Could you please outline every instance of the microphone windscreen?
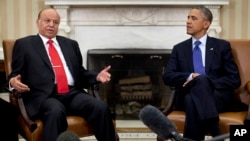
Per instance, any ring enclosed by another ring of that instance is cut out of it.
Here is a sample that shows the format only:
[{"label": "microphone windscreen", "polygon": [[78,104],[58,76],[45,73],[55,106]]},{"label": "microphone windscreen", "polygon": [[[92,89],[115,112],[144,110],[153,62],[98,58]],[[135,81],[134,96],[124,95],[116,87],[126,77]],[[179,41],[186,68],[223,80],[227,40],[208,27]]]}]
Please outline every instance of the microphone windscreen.
[{"label": "microphone windscreen", "polygon": [[148,127],[161,138],[167,140],[165,139],[171,138],[173,132],[177,132],[176,129],[175,125],[159,110],[153,106],[149,105],[146,105],[145,107],[141,109],[139,115],[139,119]]},{"label": "microphone windscreen", "polygon": [[72,131],[67,131],[63,132],[58,136],[57,141],[80,141],[80,140],[77,134]]}]

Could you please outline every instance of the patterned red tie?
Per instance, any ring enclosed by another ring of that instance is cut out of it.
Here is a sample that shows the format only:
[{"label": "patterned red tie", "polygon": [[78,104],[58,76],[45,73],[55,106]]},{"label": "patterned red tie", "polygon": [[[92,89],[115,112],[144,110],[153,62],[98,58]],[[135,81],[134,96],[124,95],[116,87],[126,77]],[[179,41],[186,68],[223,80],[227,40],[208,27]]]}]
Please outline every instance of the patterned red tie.
[{"label": "patterned red tie", "polygon": [[53,44],[53,41],[52,40],[48,40],[49,48],[48,47],[49,53],[49,55],[51,59],[52,66],[54,70],[55,75],[57,83],[57,90],[58,94],[64,94],[68,92],[69,91],[69,87],[68,86],[66,74],[64,69],[63,64],[58,53]]}]

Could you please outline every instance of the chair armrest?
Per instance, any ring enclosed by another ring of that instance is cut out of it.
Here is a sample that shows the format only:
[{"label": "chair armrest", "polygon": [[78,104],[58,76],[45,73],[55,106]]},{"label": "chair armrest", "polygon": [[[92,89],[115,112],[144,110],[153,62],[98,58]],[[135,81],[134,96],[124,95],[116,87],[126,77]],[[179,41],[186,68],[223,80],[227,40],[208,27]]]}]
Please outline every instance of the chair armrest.
[{"label": "chair armrest", "polygon": [[[29,118],[28,114],[27,114],[25,106],[23,102],[22,95],[22,94],[16,91],[14,91],[11,93],[10,94],[12,98],[12,99],[11,103],[18,107],[18,109],[19,109],[22,116],[27,126],[32,133],[37,127],[37,124]],[[16,102],[13,102],[14,101]]]},{"label": "chair armrest", "polygon": [[[30,119],[28,115],[23,101],[22,94],[23,93],[18,92],[14,90],[14,91],[10,93],[10,96],[12,100],[11,99],[11,103],[15,105],[19,110],[23,119],[27,126],[30,131],[32,132],[37,128],[37,124],[33,121]],[[92,84],[94,85],[91,85],[90,89],[92,94],[95,98],[100,99],[99,95],[97,91],[98,88],[97,84]]]},{"label": "chair armrest", "polygon": [[248,105],[248,108],[246,116],[244,121],[244,125],[248,127],[250,127],[250,102]]},{"label": "chair armrest", "polygon": [[[98,92],[99,90],[99,84],[98,83],[96,84],[91,85],[91,87],[89,89],[89,94],[96,98],[96,99],[101,100],[101,99]],[[116,120],[116,116],[115,112],[111,111],[111,115],[113,120]]]},{"label": "chair armrest", "polygon": [[173,109],[174,105],[175,91],[176,90],[172,89],[168,103],[166,107],[162,112],[164,113],[162,114],[168,115]]},{"label": "chair armrest", "polygon": [[250,81],[248,81],[247,84],[246,83],[248,93],[250,94]]},{"label": "chair armrest", "polygon": [[101,99],[98,92],[99,88],[99,85],[97,84],[92,84],[90,87],[91,93],[93,96],[94,97],[98,99]]},{"label": "chair armrest", "polygon": [[[249,101],[248,108],[248,112],[246,116],[246,120],[250,121],[250,103]],[[248,81],[246,85],[247,92],[250,96],[250,81]]]}]

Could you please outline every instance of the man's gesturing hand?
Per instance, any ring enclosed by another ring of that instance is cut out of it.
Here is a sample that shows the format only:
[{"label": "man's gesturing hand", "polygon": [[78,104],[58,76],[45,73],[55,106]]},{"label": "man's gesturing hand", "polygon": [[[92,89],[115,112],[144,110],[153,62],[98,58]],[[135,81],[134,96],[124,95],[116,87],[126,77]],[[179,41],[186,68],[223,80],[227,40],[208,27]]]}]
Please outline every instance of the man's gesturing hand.
[{"label": "man's gesturing hand", "polygon": [[108,66],[101,71],[97,76],[96,80],[102,83],[105,83],[110,81],[111,79],[111,74],[108,72],[111,68],[110,64],[109,66]]},{"label": "man's gesturing hand", "polygon": [[26,85],[21,82],[21,75],[17,75],[17,76],[10,79],[10,83],[11,87],[15,89],[16,91],[21,92],[25,92],[30,91],[30,88]]}]

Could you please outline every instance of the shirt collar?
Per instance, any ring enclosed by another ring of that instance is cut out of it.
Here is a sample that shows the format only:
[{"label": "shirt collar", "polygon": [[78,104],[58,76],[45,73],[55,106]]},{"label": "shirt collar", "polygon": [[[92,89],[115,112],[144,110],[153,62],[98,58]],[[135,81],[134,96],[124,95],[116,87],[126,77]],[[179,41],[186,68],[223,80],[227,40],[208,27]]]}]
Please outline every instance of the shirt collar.
[{"label": "shirt collar", "polygon": [[201,43],[201,44],[205,46],[206,44],[207,36],[209,35],[205,34],[204,36],[199,39],[194,39],[196,38],[192,37],[192,41],[193,47],[195,42],[195,41],[199,40]]},{"label": "shirt collar", "polygon": [[[39,35],[41,38],[45,46],[46,44],[47,46],[47,43],[49,39],[48,38],[44,36],[39,33]],[[50,40],[52,40],[54,44],[58,45],[58,43],[56,39],[56,37],[55,37]]]}]

